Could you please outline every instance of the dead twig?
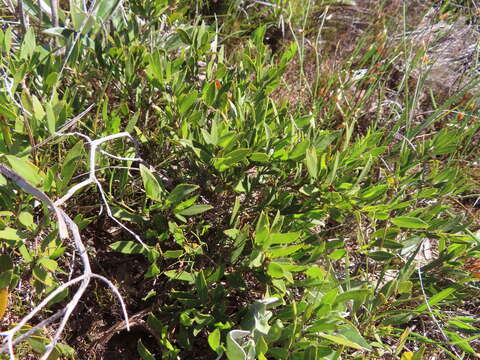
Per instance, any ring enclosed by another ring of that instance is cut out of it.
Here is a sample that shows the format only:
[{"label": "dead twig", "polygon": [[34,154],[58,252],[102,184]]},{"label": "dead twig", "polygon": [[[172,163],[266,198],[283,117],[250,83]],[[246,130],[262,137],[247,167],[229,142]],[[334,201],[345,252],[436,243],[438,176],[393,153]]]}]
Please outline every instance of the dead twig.
[{"label": "dead twig", "polygon": [[[60,321],[41,360],[46,360],[50,355],[58,342],[69,319],[93,278],[98,279],[106,284],[119,299],[124,319],[116,329],[130,329],[131,323],[122,296],[114,284],[104,277],[93,273],[90,264],[88,254],[84,245],[77,225],[61,208],[74,194],[82,188],[92,183],[96,184],[108,213],[109,217],[115,221],[119,226],[134,236],[141,245],[147,248],[138,235],[124,225],[113,216],[100,182],[96,177],[96,165],[95,160],[98,152],[119,160],[144,162],[140,157],[130,158],[113,155],[100,149],[100,145],[111,140],[127,137],[136,144],[133,138],[125,132],[93,140],[81,133],[56,133],[56,136],[62,136],[75,135],[83,138],[90,144],[89,169],[89,178],[71,187],[63,197],[54,202],[42,191],[29,183],[21,176],[4,164],[0,164],[0,173],[12,181],[25,191],[44,203],[56,214],[59,234],[62,239],[70,239],[70,233],[73,240],[73,245],[82,262],[83,268],[83,274],[72,279],[59,286],[47,296],[25,316],[20,320],[18,324],[9,330],[0,333],[4,337],[3,344],[0,348],[0,354],[7,351],[11,360],[15,360],[14,346],[31,335],[55,322]],[[45,308],[49,302],[64,290],[78,284],[79,285],[70,301],[61,310],[38,323],[22,334],[18,335],[32,318]],[[75,123],[75,118],[63,127],[68,127]],[[142,313],[137,315],[140,322]]]}]

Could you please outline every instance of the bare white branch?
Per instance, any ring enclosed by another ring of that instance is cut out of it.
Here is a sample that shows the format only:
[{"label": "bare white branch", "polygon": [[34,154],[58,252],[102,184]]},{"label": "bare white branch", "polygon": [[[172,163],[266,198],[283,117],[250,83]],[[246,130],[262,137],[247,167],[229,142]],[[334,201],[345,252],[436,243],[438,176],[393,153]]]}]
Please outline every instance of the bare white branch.
[{"label": "bare white branch", "polygon": [[[116,139],[126,137],[134,143],[136,152],[138,150],[137,143],[133,137],[128,132],[124,132],[107,136],[96,140],[91,139],[86,135],[76,132],[71,133],[58,133],[59,136],[79,136],[85,139],[90,146],[89,165],[89,177],[80,183],[75,185],[60,199],[55,202],[55,205],[60,206],[63,204],[77,191],[93,182],[96,184],[102,198],[108,216],[123,229],[133,236],[145,249],[149,248],[142,240],[139,235],[134,232],[114,217],[101,184],[96,175],[96,153],[103,151],[98,147],[105,142]],[[143,160],[138,156],[133,158],[119,157],[115,157],[115,158],[127,161],[139,161],[143,162]]]},{"label": "bare white branch", "polygon": [[55,213],[57,217],[58,224],[60,237],[65,240],[68,236],[67,229],[64,220],[60,214],[59,209],[52,201],[44,192],[29,184],[26,180],[11,169],[5,165],[0,163],[0,172],[5,176],[14,182],[25,191],[35,197],[39,200],[47,204]]},{"label": "bare white branch", "polygon": [[[127,137],[134,143],[136,151],[138,150],[135,140],[126,132],[115,134],[94,140],[81,133],[75,132],[71,133],[56,133],[57,136],[71,135],[83,137],[90,146],[88,179],[72,186],[63,197],[54,202],[43,192],[32,185],[14,171],[5,165],[0,163],[0,173],[14,182],[22,189],[47,205],[56,214],[60,238],[67,239],[73,238],[73,245],[82,262],[83,270],[81,275],[62,284],[55,289],[38,304],[11,329],[0,333],[4,337],[3,344],[0,348],[0,353],[7,351],[11,360],[15,359],[13,347],[26,338],[55,322],[59,321],[54,334],[41,359],[46,360],[50,355],[58,342],[69,319],[93,278],[98,279],[106,284],[118,298],[127,329],[129,329],[130,325],[125,303],[119,291],[112,282],[100,275],[93,273],[90,264],[88,254],[84,245],[77,224],[59,207],[66,203],[76,192],[92,183],[95,183],[101,196],[108,215],[111,219],[137,239],[142,246],[147,247],[136,233],[129,229],[113,216],[104,191],[100,182],[96,176],[96,156],[98,152],[115,159],[129,161],[143,161],[140,157],[130,158],[113,155],[98,148],[104,143],[111,140]],[[33,326],[27,331],[19,335],[31,319],[45,308],[55,297],[68,288],[80,284],[71,298],[64,308]]]}]

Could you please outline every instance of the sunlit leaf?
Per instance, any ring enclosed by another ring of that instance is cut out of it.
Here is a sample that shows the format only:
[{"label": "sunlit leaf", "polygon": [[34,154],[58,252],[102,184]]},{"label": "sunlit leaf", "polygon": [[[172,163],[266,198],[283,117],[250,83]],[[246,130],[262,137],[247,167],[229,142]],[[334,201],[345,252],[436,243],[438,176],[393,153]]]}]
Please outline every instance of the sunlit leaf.
[{"label": "sunlit leaf", "polygon": [[216,351],[216,353],[220,346],[220,340],[221,334],[219,329],[217,327],[214,331],[209,334],[208,339],[208,343],[212,350]]},{"label": "sunlit leaf", "polygon": [[[453,287],[450,287],[445,289],[434,295],[428,299],[428,303],[431,307],[432,306],[437,304],[443,300],[451,296],[457,289]],[[425,311],[428,307],[427,303],[425,302],[418,307],[417,306],[416,311],[420,312]]]},{"label": "sunlit leaf", "polygon": [[7,158],[13,170],[26,180],[33,186],[38,186],[42,183],[44,178],[44,174],[40,170],[40,169],[30,162],[30,161],[16,157],[12,155],[6,155]]},{"label": "sunlit leaf", "polygon": [[136,242],[132,241],[118,241],[108,246],[111,248],[116,251],[126,254],[142,254],[146,252],[146,249],[140,244]]},{"label": "sunlit leaf", "polygon": [[367,350],[364,348],[360,345],[354,342],[349,340],[343,336],[333,335],[322,333],[317,333],[317,335],[332,342],[336,344],[345,346],[353,348],[359,350]]},{"label": "sunlit leaf", "polygon": [[400,216],[392,219],[391,218],[391,222],[396,225],[400,227],[408,228],[413,229],[424,229],[428,227],[430,225],[424,221],[418,218],[405,216]]}]

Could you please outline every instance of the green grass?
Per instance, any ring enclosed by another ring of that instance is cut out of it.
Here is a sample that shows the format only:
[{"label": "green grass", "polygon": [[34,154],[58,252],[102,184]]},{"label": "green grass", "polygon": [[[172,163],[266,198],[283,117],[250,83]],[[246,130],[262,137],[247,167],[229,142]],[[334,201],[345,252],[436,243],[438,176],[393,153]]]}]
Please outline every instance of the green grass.
[{"label": "green grass", "polygon": [[[225,358],[232,359],[376,359],[474,358],[478,352],[477,280],[464,264],[480,256],[478,211],[474,204],[480,193],[478,166],[478,95],[462,91],[445,100],[429,91],[422,76],[415,80],[412,69],[422,65],[424,53],[412,47],[410,37],[390,40],[397,29],[410,26],[412,8],[406,8],[392,21],[387,19],[388,8],[362,17],[369,24],[339,44],[320,42],[324,35],[344,31],[328,19],[329,11],[343,11],[331,2],[284,1],[260,2],[165,1],[125,1],[115,13],[116,1],[101,1],[95,16],[88,17],[72,6],[59,13],[61,32],[39,16],[36,2],[26,3],[32,23],[25,35],[18,25],[6,25],[0,33],[0,69],[9,88],[0,88],[0,150],[3,162],[54,199],[59,199],[89,171],[89,147],[80,136],[57,136],[55,132],[93,103],[93,108],[69,129],[96,139],[125,131],[138,140],[143,163],[99,155],[96,159],[97,174],[115,218],[141,236],[144,246],[106,217],[104,204],[94,185],[80,190],[64,208],[80,226],[95,272],[114,280],[125,299],[130,315],[147,310],[139,326],[145,334],[133,339],[141,359]],[[0,289],[9,286],[11,295],[5,330],[31,309],[23,299],[28,292],[36,304],[77,270],[72,244],[58,238],[56,219],[31,196],[0,175],[0,247]],[[79,315],[86,317],[82,333],[70,324],[55,355],[76,358],[90,353],[88,342],[122,319],[113,296],[91,285]],[[134,143],[120,139],[106,143],[101,149],[122,158],[135,156]],[[44,352],[51,329],[18,345],[18,353]],[[474,15],[474,3],[445,2],[440,10]],[[66,291],[45,309],[43,317],[59,309],[71,295]],[[88,313],[98,314],[106,325],[99,331]],[[273,32],[274,28],[285,30],[285,39]],[[337,49],[355,43],[352,52]]]}]

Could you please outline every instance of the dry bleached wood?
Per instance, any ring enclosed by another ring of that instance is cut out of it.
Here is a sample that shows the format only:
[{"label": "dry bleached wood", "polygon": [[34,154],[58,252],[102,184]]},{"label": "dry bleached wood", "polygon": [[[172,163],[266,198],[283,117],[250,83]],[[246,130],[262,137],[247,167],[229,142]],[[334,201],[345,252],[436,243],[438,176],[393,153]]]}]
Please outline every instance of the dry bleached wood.
[{"label": "dry bleached wood", "polygon": [[[60,238],[65,239],[70,239],[69,231],[72,237],[75,249],[80,257],[83,267],[83,274],[61,285],[46,297],[33,309],[13,328],[0,334],[3,338],[3,344],[0,348],[0,353],[8,351],[10,360],[14,360],[14,346],[24,339],[60,319],[60,322],[46,350],[41,359],[46,360],[58,342],[66,324],[87,288],[92,278],[96,278],[106,283],[118,298],[120,303],[125,321],[125,326],[128,330],[130,326],[125,304],[117,288],[108,279],[92,272],[87,252],[84,245],[77,225],[60,207],[64,204],[80,189],[92,183],[96,183],[109,217],[138,240],[142,246],[147,247],[138,235],[124,225],[114,217],[107,202],[105,194],[99,181],[96,177],[95,159],[100,145],[107,141],[127,137],[134,143],[137,151],[136,141],[127,133],[123,132],[95,140],[91,140],[88,136],[80,133],[56,133],[57,136],[75,135],[83,138],[90,144],[89,178],[75,185],[61,198],[54,202],[42,191],[33,186],[6,165],[0,163],[0,173],[14,182],[25,191],[46,204],[56,215]],[[35,325],[28,331],[20,335],[16,336],[33,317],[46,307],[49,301],[66,289],[80,283],[72,298],[64,308]],[[119,160],[144,162],[140,157],[128,158],[112,155],[100,149],[101,153]]]}]

